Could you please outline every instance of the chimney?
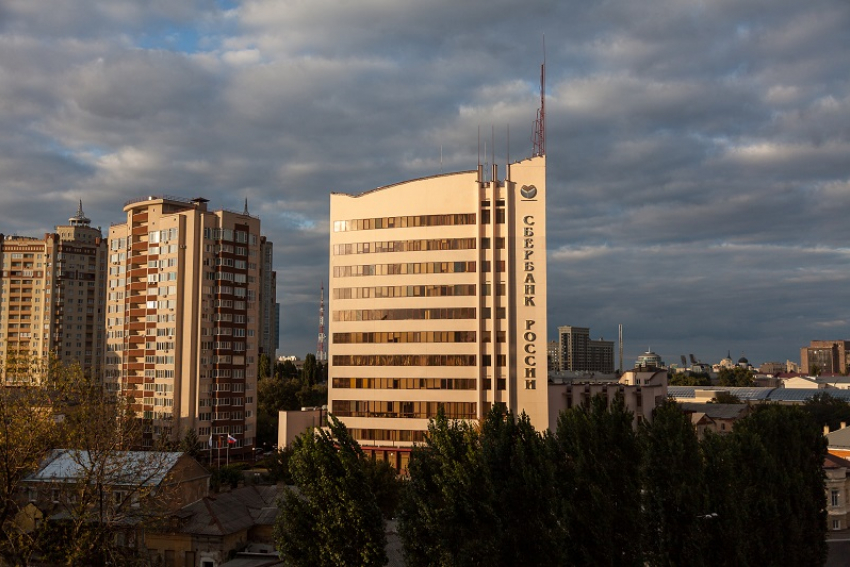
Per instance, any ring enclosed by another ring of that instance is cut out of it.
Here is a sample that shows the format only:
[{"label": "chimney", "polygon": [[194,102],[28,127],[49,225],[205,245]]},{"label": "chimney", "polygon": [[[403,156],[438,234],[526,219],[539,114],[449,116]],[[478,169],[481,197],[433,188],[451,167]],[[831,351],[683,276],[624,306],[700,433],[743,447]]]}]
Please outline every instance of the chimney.
[{"label": "chimney", "polygon": [[842,430],[847,427],[847,426],[846,422],[842,422],[844,421],[840,422],[840,429]]},{"label": "chimney", "polygon": [[825,436],[829,434],[830,433],[830,429],[829,425],[824,425],[823,430],[823,435]]}]

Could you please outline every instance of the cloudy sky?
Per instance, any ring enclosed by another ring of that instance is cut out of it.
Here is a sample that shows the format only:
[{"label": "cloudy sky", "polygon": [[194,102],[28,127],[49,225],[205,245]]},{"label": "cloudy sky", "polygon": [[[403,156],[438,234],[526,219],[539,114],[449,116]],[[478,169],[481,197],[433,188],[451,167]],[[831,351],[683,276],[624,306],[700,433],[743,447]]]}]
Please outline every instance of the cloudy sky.
[{"label": "cloudy sky", "polygon": [[546,40],[550,337],[558,325],[590,326],[592,335],[616,340],[617,324],[624,324],[626,364],[649,346],[672,363],[688,352],[709,363],[743,353],[753,362],[799,360],[799,348],[814,338],[850,340],[850,5],[846,0],[473,0],[288,0],[232,2],[221,0],[0,0],[0,232],[37,236],[66,221],[82,198],[87,216],[104,227],[121,219],[124,202],[150,194],[208,197],[212,206],[241,210],[245,197],[274,244],[282,311],[281,352],[302,355],[316,350],[319,285],[328,278],[328,194],[333,191],[354,193],[416,177],[476,167],[478,130],[496,129],[500,156],[510,127],[510,155],[517,159],[531,154],[530,134],[538,103],[542,36]]}]

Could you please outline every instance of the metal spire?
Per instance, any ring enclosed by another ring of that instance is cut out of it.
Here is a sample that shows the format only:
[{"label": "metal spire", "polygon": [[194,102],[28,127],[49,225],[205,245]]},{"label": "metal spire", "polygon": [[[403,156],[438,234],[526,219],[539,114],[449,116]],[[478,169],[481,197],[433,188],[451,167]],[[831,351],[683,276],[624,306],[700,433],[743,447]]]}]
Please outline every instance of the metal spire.
[{"label": "metal spire", "polygon": [[83,211],[82,201],[80,199],[79,203],[79,207],[76,215],[70,218],[69,222],[71,226],[88,226],[91,222],[89,218],[86,217]]}]

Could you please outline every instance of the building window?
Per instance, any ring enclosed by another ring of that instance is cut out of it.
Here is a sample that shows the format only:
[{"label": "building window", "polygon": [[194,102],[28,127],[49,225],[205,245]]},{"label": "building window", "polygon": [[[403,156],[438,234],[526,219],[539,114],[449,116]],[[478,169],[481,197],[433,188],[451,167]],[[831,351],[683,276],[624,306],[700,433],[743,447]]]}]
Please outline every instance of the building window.
[{"label": "building window", "polygon": [[836,489],[832,489],[834,490],[831,490],[831,505],[834,506],[839,506],[840,504],[840,491]]},{"label": "building window", "polygon": [[832,529],[835,530],[840,530],[841,528],[841,521],[836,519],[832,521]]}]

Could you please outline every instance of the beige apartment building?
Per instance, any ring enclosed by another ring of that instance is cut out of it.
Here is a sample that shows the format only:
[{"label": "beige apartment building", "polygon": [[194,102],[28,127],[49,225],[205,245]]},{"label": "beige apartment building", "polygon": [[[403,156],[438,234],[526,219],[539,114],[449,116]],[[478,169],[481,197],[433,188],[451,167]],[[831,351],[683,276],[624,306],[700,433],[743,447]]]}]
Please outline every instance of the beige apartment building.
[{"label": "beige apartment building", "polygon": [[153,196],[129,202],[124,208],[126,222],[112,225],[109,232],[109,276],[107,292],[105,377],[110,388],[132,398],[132,408],[145,423],[145,446],[162,436],[176,440],[194,428],[206,449],[212,446],[213,456],[248,452],[254,444],[256,429],[256,392],[261,320],[261,249],[260,220],[250,214],[208,209],[207,200]]},{"label": "beige apartment building", "polygon": [[106,242],[99,228],[91,228],[91,221],[84,215],[81,203],[76,215],[70,218],[67,225],[55,226],[55,233],[45,234],[43,238],[20,236],[0,235],[0,356],[0,374],[5,384],[39,378],[40,369],[51,358],[66,364],[79,364],[87,374],[99,375],[104,347],[103,325],[106,253]]},{"label": "beige apartment building", "polygon": [[502,403],[515,412],[525,411],[539,431],[549,427],[547,386],[546,301],[546,157],[541,155],[508,165],[502,180],[497,166],[412,180],[354,195],[334,193],[331,197],[329,411],[341,419],[364,448],[404,469],[411,444],[422,441],[429,421],[441,406],[449,418],[476,419],[485,416],[492,404]]}]

